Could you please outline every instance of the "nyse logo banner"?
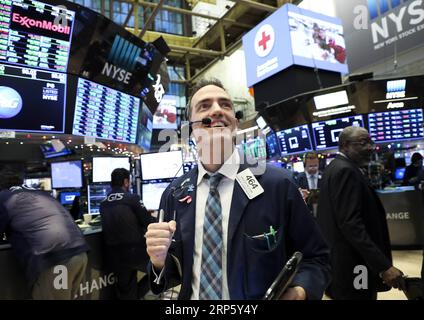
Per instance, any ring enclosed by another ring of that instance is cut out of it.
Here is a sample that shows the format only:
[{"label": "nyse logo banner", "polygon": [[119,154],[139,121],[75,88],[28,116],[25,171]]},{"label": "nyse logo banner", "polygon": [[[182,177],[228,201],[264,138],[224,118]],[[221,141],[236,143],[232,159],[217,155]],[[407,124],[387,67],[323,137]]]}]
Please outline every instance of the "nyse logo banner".
[{"label": "nyse logo banner", "polygon": [[393,59],[394,55],[415,47],[421,46],[424,40],[424,0],[360,0],[352,1],[334,0],[336,9],[336,15],[343,20],[347,50],[349,59],[349,69],[353,71],[390,58]]}]

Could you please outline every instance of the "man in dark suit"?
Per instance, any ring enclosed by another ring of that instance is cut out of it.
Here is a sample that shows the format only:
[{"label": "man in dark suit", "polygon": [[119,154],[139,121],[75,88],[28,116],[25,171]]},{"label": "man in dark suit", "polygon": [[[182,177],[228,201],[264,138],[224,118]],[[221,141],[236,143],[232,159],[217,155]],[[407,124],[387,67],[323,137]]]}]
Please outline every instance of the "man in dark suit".
[{"label": "man in dark suit", "polygon": [[318,207],[318,221],[329,243],[331,250],[332,281],[327,291],[328,295],[334,299],[377,299],[377,291],[388,291],[390,287],[403,288],[402,272],[392,265],[390,242],[385,211],[376,193],[370,186],[363,172],[363,167],[369,163],[374,145],[366,129],[358,127],[346,127],[339,136],[339,153],[326,169],[324,173]]},{"label": "man in dark suit", "polygon": [[319,171],[319,159],[317,154],[313,152],[305,153],[303,161],[304,165],[304,172],[299,173],[296,180],[299,187],[303,190],[312,190],[320,188],[321,180],[321,175]]},{"label": "man in dark suit", "polygon": [[[279,298],[286,299],[320,299],[329,281],[329,270],[328,266],[329,252],[317,225],[309,213],[297,187],[287,171],[269,166],[257,166],[246,164],[236,150],[234,140],[238,123],[230,97],[218,80],[202,80],[194,88],[190,99],[188,113],[193,124],[193,133],[196,140],[200,160],[196,168],[173,182],[163,193],[160,207],[165,213],[164,222],[150,224],[146,236],[147,249],[152,266],[151,273],[151,288],[155,294],[181,283],[179,299],[261,299],[293,252],[300,251],[304,258],[290,288]],[[201,123],[209,117],[210,124]]]},{"label": "man in dark suit", "polygon": [[304,172],[299,173],[296,178],[296,182],[299,187],[303,197],[305,200],[311,212],[316,216],[316,207],[318,200],[318,194],[321,182],[322,175],[319,171],[319,160],[318,155],[314,152],[306,152],[303,157],[304,168]]}]

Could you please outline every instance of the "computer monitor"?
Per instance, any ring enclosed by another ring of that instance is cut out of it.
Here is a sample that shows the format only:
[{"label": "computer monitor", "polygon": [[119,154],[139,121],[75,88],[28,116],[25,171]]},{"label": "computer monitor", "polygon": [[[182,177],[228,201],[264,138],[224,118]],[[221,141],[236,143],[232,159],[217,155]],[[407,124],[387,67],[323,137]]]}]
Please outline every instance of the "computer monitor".
[{"label": "computer monitor", "polygon": [[144,205],[145,205],[146,209],[151,210],[158,210],[159,208],[161,197],[163,193],[170,183],[171,182],[143,182],[142,187],[142,197]]},{"label": "computer monitor", "polygon": [[59,196],[60,202],[63,205],[72,205],[73,201],[74,201],[75,197],[80,196],[80,192],[61,192]]},{"label": "computer monitor", "polygon": [[111,188],[109,184],[96,184],[92,185],[89,185],[87,189],[88,201],[88,213],[92,215],[95,215],[100,214],[100,204],[107,196],[107,195],[111,190]]},{"label": "computer monitor", "polygon": [[120,168],[124,168],[130,171],[130,163],[128,157],[93,157],[92,176],[92,182],[96,183],[103,182],[111,182],[111,174],[115,169]]},{"label": "computer monitor", "polygon": [[402,180],[404,179],[405,169],[407,168],[403,167],[400,167],[395,169],[395,173],[394,174],[395,180]]},{"label": "computer monitor", "polygon": [[353,126],[364,127],[364,123],[362,115],[356,115],[358,116],[353,116],[312,123],[312,130],[317,150],[322,150],[336,148],[338,147],[339,136],[343,129],[349,126]]},{"label": "computer monitor", "polygon": [[281,151],[281,155],[283,156],[311,151],[312,147],[308,125],[305,125],[283,130],[276,133],[279,140],[280,149]]},{"label": "computer monitor", "polygon": [[177,151],[173,151],[154,153],[140,154],[141,167],[142,173],[142,180],[149,180],[158,179],[173,178],[181,176],[183,173],[183,168],[182,151],[181,150]]},{"label": "computer monitor", "polygon": [[83,186],[82,173],[82,164],[81,160],[74,160],[76,161],[71,161],[55,162],[51,163],[51,168],[52,186],[54,189],[63,188],[80,188]]}]

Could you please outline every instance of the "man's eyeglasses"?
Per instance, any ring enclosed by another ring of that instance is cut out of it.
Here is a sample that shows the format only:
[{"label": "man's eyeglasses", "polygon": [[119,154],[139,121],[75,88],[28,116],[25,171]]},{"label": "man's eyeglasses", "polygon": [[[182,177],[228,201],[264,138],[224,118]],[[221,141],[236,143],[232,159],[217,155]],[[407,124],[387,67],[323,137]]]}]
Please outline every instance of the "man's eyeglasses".
[{"label": "man's eyeglasses", "polygon": [[359,141],[347,141],[350,143],[354,144],[358,144],[363,147],[364,147],[368,145],[372,146],[373,147],[375,146],[375,142],[371,140],[361,140]]}]

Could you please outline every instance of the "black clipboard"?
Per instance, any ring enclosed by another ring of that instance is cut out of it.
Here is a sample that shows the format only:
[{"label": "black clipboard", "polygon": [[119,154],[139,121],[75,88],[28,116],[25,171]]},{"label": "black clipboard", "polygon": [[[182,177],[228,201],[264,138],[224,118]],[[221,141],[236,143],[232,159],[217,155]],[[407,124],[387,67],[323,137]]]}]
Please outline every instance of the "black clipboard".
[{"label": "black clipboard", "polygon": [[276,278],[266,292],[262,300],[278,300],[290,285],[293,279],[299,268],[300,263],[302,260],[303,255],[299,252],[295,252],[291,258],[287,262]]}]

